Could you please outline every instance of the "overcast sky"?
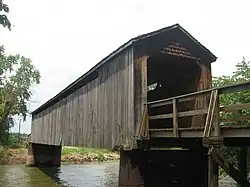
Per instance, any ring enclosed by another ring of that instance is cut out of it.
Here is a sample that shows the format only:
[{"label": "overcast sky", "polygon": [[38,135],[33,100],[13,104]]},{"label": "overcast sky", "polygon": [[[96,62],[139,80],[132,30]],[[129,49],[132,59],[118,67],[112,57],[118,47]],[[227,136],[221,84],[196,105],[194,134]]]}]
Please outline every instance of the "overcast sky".
[{"label": "overcast sky", "polygon": [[[133,37],[177,23],[183,27],[218,57],[217,61],[212,66],[213,75],[217,76],[230,74],[234,69],[235,64],[242,60],[243,56],[250,61],[250,39],[249,12],[250,0],[227,1],[209,0],[210,1],[200,0],[179,1],[167,0],[85,0],[5,0],[4,2],[8,3],[10,8],[10,20],[14,26],[12,31],[0,28],[0,44],[5,46],[7,53],[18,53],[27,57],[31,58],[34,64],[40,71],[42,76],[40,85],[35,87],[32,98],[33,102],[30,106],[31,111],[38,107],[52,97],[118,47]],[[22,124],[21,131],[28,133],[30,132],[30,117],[26,122]]]}]

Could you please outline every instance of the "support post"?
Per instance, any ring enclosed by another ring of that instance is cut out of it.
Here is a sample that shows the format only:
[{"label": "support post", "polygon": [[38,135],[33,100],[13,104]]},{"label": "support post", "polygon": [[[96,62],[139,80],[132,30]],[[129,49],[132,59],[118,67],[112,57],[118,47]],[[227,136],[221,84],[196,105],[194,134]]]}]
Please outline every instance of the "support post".
[{"label": "support post", "polygon": [[[241,173],[245,179],[246,181],[247,179],[247,147],[241,147],[238,152],[237,156],[238,164],[238,169]],[[237,184],[237,187],[243,187],[243,185],[239,184]]]},{"label": "support post", "polygon": [[247,187],[250,186],[250,184],[239,170],[232,165],[220,152],[218,149],[219,148],[213,148],[210,154],[215,162],[223,168],[227,173],[229,175],[238,183],[243,185],[243,187]]},{"label": "support post", "polygon": [[218,187],[219,185],[219,174],[218,170],[219,172],[219,167],[218,165],[214,160],[210,154],[208,157],[208,187]]},{"label": "support post", "polygon": [[[135,104],[135,118],[134,116],[135,122],[135,132],[137,128],[138,129],[141,123],[141,121],[143,117],[144,106],[147,102],[147,64],[148,56],[142,56],[142,57],[135,59],[134,68],[135,78],[134,76],[135,82],[135,87],[136,89],[134,90]],[[136,139],[134,139],[132,148],[136,149],[138,147]]]},{"label": "support post", "polygon": [[[200,74],[199,81],[197,87],[197,91],[205,90],[208,89],[212,88],[212,83],[211,64],[209,63],[196,61],[198,62],[196,62],[199,66],[201,71]],[[203,95],[197,97],[194,104],[194,109],[206,109],[208,108],[209,96],[207,95]],[[197,115],[192,117],[192,127],[203,127],[205,123],[205,115]]]},{"label": "support post", "polygon": [[177,107],[177,103],[176,99],[173,99],[173,130],[174,136],[176,139],[179,135],[178,128],[178,114]]},{"label": "support post", "polygon": [[42,144],[38,144],[29,142],[28,149],[28,155],[26,163],[27,166],[44,167],[49,167],[47,168],[54,167],[60,167],[61,165],[61,146],[50,145]]},{"label": "support post", "polygon": [[214,111],[213,116],[214,114],[213,119],[214,135],[215,137],[220,138],[221,138],[220,120],[220,108],[219,97],[218,90],[216,90],[215,93],[215,102]]}]

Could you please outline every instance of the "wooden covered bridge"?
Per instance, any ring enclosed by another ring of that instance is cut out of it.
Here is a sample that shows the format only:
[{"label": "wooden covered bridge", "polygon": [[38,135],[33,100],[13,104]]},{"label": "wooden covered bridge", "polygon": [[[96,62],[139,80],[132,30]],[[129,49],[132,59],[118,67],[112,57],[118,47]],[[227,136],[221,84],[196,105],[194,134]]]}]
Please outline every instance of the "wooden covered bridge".
[{"label": "wooden covered bridge", "polygon": [[[178,24],[176,24],[159,30],[133,38],[103,59],[86,73],[32,113],[32,128],[28,162],[37,165],[42,164],[46,161],[53,165],[60,165],[61,145],[115,149],[119,148],[121,152],[119,180],[119,186],[173,186],[214,187],[218,186],[218,165],[225,169],[239,184],[249,186],[246,177],[246,156],[243,147],[241,153],[240,167],[235,167],[226,160],[219,150],[222,145],[244,147],[250,145],[250,128],[247,124],[250,116],[241,116],[236,119],[232,119],[236,125],[226,126],[221,125],[221,112],[238,112],[250,108],[250,104],[240,104],[228,106],[221,106],[219,100],[221,94],[244,91],[250,89],[250,83],[243,84],[220,88],[212,88],[211,63],[216,61],[216,57]],[[178,147],[183,148],[178,150],[159,149],[159,148]]]}]

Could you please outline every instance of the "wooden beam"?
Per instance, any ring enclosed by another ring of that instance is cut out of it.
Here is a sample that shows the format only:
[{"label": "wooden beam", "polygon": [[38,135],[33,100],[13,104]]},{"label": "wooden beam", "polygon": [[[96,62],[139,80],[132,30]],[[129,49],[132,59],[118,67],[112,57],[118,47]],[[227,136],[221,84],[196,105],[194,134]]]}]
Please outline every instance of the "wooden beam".
[{"label": "wooden beam", "polygon": [[216,121],[217,119],[213,117],[215,117],[215,113],[216,105],[218,97],[217,98],[218,94],[218,90],[214,90],[216,91],[213,91],[213,104],[212,102],[213,106],[212,104],[211,118],[209,122],[208,132],[207,136],[208,134],[208,138],[209,137],[211,133],[212,125],[216,123],[218,121]]},{"label": "wooden beam", "polygon": [[221,87],[217,89],[219,89],[219,93],[221,94],[225,94],[230,93],[243,91],[248,90],[250,90],[250,81],[247,82],[239,84],[237,84],[229,86]]},{"label": "wooden beam", "polygon": [[211,113],[212,109],[213,103],[214,96],[213,98],[214,92],[211,92],[211,93],[208,109],[208,114],[206,118],[205,125],[205,127],[203,135],[204,138],[208,136],[209,126],[212,116],[212,111]]},{"label": "wooden beam", "polygon": [[144,138],[149,138],[150,134],[149,136],[149,116],[147,108],[146,107],[146,111],[145,122],[145,129]]},{"label": "wooden beam", "polygon": [[[167,105],[172,104],[173,104],[173,99],[178,99],[178,103],[185,102],[189,101],[194,100],[197,98],[197,95],[192,95],[194,96],[190,96],[182,98],[175,97],[173,98],[164,99],[159,102],[157,101],[155,104],[154,101],[149,103],[148,104],[150,108],[158,107]],[[207,95],[210,93],[202,93],[202,95]]]},{"label": "wooden beam", "polygon": [[238,104],[223,106],[220,107],[220,111],[229,112],[239,111],[238,110],[250,109],[250,103],[246,103],[244,104]]},{"label": "wooden beam", "polygon": [[218,174],[219,169],[218,165],[214,160],[212,157],[213,156],[208,156],[208,187],[218,187],[219,185],[219,172]]},{"label": "wooden beam", "polygon": [[178,133],[179,135],[178,130],[178,117],[177,104],[176,99],[173,99],[173,129],[174,137],[178,137],[179,136]]},{"label": "wooden beam", "polygon": [[[246,181],[247,179],[247,147],[241,147],[238,152],[237,156],[238,164],[238,168],[239,170],[242,174]],[[240,184],[236,185],[239,187],[243,187],[244,186]]]},{"label": "wooden beam", "polygon": [[154,107],[158,106],[155,104],[159,104],[165,102],[166,102],[165,106],[167,104],[171,104],[172,100],[175,98],[179,100],[180,103],[182,100],[182,99],[193,96],[195,97],[200,96],[204,94],[208,94],[212,91],[217,89],[219,94],[223,94],[237,92],[248,90],[250,90],[250,81],[245,83],[240,84],[236,84],[234,85],[221,87],[210,89],[200,91],[186,94],[173,97],[165,99],[150,102],[146,103],[151,106],[149,107]]},{"label": "wooden beam", "polygon": [[215,103],[214,116],[213,124],[214,130],[214,136],[219,138],[223,138],[221,137],[220,122],[220,112],[219,105],[220,107],[219,99],[218,90],[214,91],[216,92],[215,95],[215,101],[216,99]]},{"label": "wooden beam", "polygon": [[221,118],[220,121],[229,122],[235,122],[233,121],[238,122],[242,122],[250,120],[250,116],[235,116],[237,117],[226,118],[228,119],[224,118]]},{"label": "wooden beam", "polygon": [[[142,132],[142,131],[144,127],[140,126],[145,124],[143,123],[142,122],[144,113],[145,105],[147,102],[147,62],[148,56],[142,56],[142,57],[135,59],[134,60],[134,88],[135,86],[134,92],[135,104],[134,102],[135,108],[134,115],[135,125],[135,129],[138,133],[140,137],[144,132]],[[136,138],[133,142],[134,148],[137,148],[137,145]]]},{"label": "wooden beam", "polygon": [[165,102],[167,103],[165,104],[171,104],[173,99],[178,99],[178,102],[182,102],[186,101],[193,100],[198,96],[209,94],[213,90],[208,89],[210,90],[206,90],[190,93],[186,94],[173,97],[160,100],[148,102],[147,104],[151,106],[152,108],[154,105],[155,104],[159,104]]},{"label": "wooden beam", "polygon": [[[189,111],[181,112],[178,113],[178,117],[184,117],[198,115],[207,114],[207,109],[202,109],[198,110],[193,110]],[[171,114],[165,114],[150,116],[149,120],[150,119],[151,120],[158,119],[162,119],[173,118],[173,113],[169,113]]]},{"label": "wooden beam", "polygon": [[241,184],[245,187],[249,187],[250,185],[250,184],[246,179],[244,176],[244,174],[242,173],[237,169],[225,158],[224,157],[217,148],[213,148],[212,147],[211,156],[215,162],[227,172],[227,174],[231,176],[237,183]]}]

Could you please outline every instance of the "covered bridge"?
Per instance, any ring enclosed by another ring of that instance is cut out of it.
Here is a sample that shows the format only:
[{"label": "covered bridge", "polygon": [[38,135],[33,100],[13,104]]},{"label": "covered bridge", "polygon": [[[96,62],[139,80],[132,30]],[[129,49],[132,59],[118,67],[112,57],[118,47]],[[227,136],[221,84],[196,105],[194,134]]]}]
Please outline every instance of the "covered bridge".
[{"label": "covered bridge", "polygon": [[[216,57],[178,24],[177,24],[133,38],[110,54],[102,60],[87,72],[63,90],[54,97],[32,112],[32,123],[31,142],[41,144],[112,148],[115,146],[125,145],[132,148],[136,146],[135,136],[136,130],[142,119],[144,106],[147,102],[166,98],[187,93],[210,88],[211,86],[211,63],[215,61]],[[193,108],[198,103],[191,103]],[[180,121],[180,125],[185,125],[185,123]],[[160,111],[149,111],[155,113]],[[157,125],[161,125],[160,121]]]}]

